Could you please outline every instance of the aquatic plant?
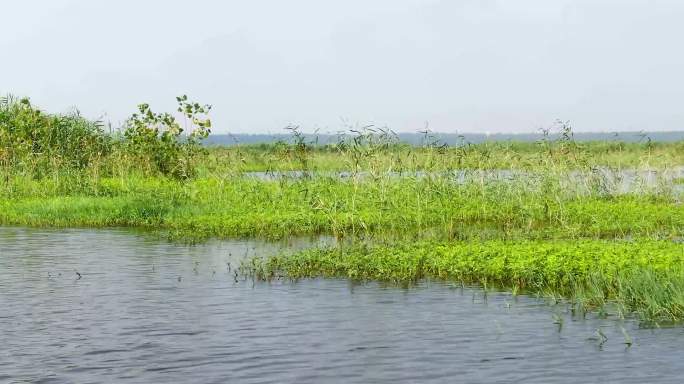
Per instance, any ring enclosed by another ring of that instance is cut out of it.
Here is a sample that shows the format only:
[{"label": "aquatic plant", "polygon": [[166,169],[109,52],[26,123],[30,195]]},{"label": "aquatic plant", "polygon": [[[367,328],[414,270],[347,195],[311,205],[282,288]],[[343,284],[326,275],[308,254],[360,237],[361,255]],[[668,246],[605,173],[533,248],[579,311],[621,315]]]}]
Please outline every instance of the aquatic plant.
[{"label": "aquatic plant", "polygon": [[0,224],[80,226],[87,225],[105,226],[110,225],[144,226],[173,232],[178,236],[211,237],[254,236],[274,238],[298,234],[329,234],[341,237],[376,237],[395,236],[419,239],[428,236],[450,239],[524,238],[621,238],[631,236],[666,238],[677,238],[684,234],[684,213],[674,198],[633,194],[614,196],[576,195],[561,191],[548,192],[550,187],[534,183],[488,182],[484,184],[475,181],[462,184],[430,179],[344,180],[329,178],[302,180],[266,181],[247,178],[176,180],[175,179],[132,177],[126,178],[104,178],[84,189],[77,185],[70,189],[59,181],[10,178],[0,203]]},{"label": "aquatic plant", "polygon": [[243,264],[242,271],[264,281],[283,274],[292,279],[316,277],[345,277],[354,280],[379,280],[402,284],[413,284],[423,279],[433,278],[507,289],[520,293],[543,293],[554,292],[567,298],[579,312],[603,307],[609,302],[618,306],[617,314],[624,316],[635,312],[642,321],[669,322],[684,320],[684,244],[667,241],[644,240],[622,241],[579,240],[491,240],[463,242],[402,242],[391,244],[360,245],[313,249],[265,258],[251,258]]}]

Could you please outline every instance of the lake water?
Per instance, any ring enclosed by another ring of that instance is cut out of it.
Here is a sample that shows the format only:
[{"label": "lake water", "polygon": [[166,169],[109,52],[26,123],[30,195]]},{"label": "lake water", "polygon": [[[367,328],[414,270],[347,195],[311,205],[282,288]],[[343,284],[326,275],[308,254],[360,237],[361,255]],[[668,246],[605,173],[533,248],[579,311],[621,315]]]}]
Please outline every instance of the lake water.
[{"label": "lake water", "polygon": [[[444,283],[427,282],[409,290],[372,283],[355,286],[341,279],[262,283],[235,277],[233,271],[240,257],[253,254],[266,255],[284,247],[302,247],[311,242],[305,240],[276,244],[251,241],[214,242],[195,246],[180,246],[143,234],[120,230],[56,230],[0,228],[0,382],[83,383],[95,382],[168,383],[378,383],[511,382],[540,383],[612,382],[631,383],[682,382],[684,375],[684,328],[640,329],[637,324],[614,319],[572,318],[562,306],[551,306],[537,299],[490,292],[485,300],[481,290],[457,288]],[[602,345],[596,336],[598,327],[609,338]],[[626,347],[622,326],[634,343]]]}]

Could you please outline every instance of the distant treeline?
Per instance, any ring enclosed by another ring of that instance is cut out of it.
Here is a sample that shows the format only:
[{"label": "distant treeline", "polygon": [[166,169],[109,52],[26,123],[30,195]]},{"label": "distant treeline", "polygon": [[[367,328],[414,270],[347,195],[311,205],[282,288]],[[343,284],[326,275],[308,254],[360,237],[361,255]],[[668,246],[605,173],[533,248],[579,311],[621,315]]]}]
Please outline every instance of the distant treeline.
[{"label": "distant treeline", "polygon": [[[545,135],[541,133],[519,133],[511,134],[501,133],[486,135],[487,134],[467,133],[462,134],[448,133],[397,133],[399,141],[411,145],[421,145],[427,142],[434,143],[437,139],[441,144],[456,145],[464,143],[501,142],[511,141],[522,142],[533,142],[543,139]],[[574,132],[573,137],[575,141],[586,141],[641,142],[651,141],[656,142],[675,142],[684,140],[684,131],[665,131],[661,132],[616,132],[612,133],[602,132]],[[211,145],[228,146],[239,144],[255,144],[283,142],[291,142],[293,135],[286,133],[280,134],[214,134],[207,138],[204,143]],[[339,142],[341,138],[349,137],[349,134],[304,134],[306,141],[311,143],[330,144]],[[547,138],[552,139],[558,139],[560,134],[552,133]]]}]

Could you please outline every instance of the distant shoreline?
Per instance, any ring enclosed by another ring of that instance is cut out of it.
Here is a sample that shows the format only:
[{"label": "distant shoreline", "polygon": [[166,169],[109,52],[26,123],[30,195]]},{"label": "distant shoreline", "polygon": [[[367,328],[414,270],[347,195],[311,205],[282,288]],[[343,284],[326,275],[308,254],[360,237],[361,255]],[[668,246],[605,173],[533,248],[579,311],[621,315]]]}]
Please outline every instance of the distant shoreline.
[{"label": "distant shoreline", "polygon": [[[573,139],[581,142],[596,141],[627,142],[631,143],[651,141],[656,142],[671,142],[684,141],[684,131],[659,131],[655,132],[574,132]],[[503,142],[507,141],[524,142],[531,142],[543,139],[543,135],[539,133],[497,133],[488,135],[475,133],[441,133],[435,132],[430,134],[430,142],[435,140],[448,145],[454,145],[462,143]],[[289,142],[293,136],[287,133],[277,134],[252,134],[242,133],[240,134],[213,134],[204,142],[209,145],[229,146],[239,144],[266,144],[281,141]],[[339,142],[341,135],[326,133],[324,134],[304,134],[308,141],[326,144]],[[400,142],[413,145],[419,145],[424,143],[426,137],[424,133],[397,133]],[[559,134],[550,134],[549,139],[559,138]],[[341,137],[353,137],[348,133]]]}]

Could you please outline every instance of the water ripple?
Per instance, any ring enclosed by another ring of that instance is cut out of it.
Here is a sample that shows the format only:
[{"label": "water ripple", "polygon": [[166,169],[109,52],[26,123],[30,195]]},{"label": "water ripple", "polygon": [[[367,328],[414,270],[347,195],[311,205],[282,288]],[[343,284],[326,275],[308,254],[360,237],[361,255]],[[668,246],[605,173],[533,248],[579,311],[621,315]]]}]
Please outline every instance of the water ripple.
[{"label": "water ripple", "polygon": [[[630,383],[681,382],[684,329],[640,329],[636,324],[612,319],[574,319],[562,305],[552,307],[532,298],[493,293],[485,300],[473,300],[474,291],[449,288],[443,284],[427,282],[409,291],[370,283],[351,286],[347,281],[336,279],[254,284],[250,281],[234,283],[232,276],[221,272],[228,261],[234,266],[246,251],[266,254],[278,251],[279,244],[247,241],[215,242],[198,246],[178,246],[124,231],[54,230],[0,228],[0,341],[0,381],[48,383],[87,382],[325,383],[502,382],[552,383],[604,381]],[[599,326],[610,340],[601,346],[592,338]],[[626,348],[620,326],[625,328],[634,341],[632,347]],[[561,332],[552,320],[555,313],[565,319]],[[75,281],[75,269],[84,276]]]}]

